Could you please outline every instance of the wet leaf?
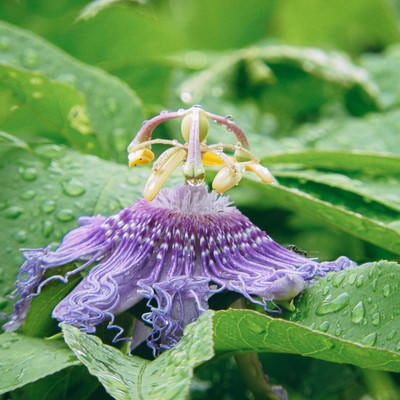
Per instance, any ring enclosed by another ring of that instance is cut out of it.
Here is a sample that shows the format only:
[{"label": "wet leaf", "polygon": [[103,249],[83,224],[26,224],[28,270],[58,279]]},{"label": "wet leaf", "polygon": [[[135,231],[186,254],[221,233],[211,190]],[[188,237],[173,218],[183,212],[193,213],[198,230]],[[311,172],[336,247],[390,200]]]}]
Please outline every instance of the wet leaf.
[{"label": "wet leaf", "polygon": [[0,361],[2,373],[0,375],[0,394],[8,392],[44,377],[71,366],[80,364],[74,355],[62,341],[58,340],[48,340],[33,338],[14,333],[4,333],[0,335]]},{"label": "wet leaf", "polygon": [[46,137],[57,142],[63,142],[85,152],[99,152],[100,148],[91,126],[87,114],[84,96],[70,85],[50,80],[40,73],[28,71],[5,65],[0,65],[0,94],[3,98],[4,106],[0,120],[0,124],[3,129],[27,139],[30,135]]},{"label": "wet leaf", "polygon": [[[74,87],[83,94],[86,102],[87,112],[91,125],[97,137],[101,151],[101,156],[122,161],[125,157],[126,146],[140,126],[144,118],[141,103],[133,91],[125,84],[119,80],[94,67],[81,63],[37,36],[5,22],[0,22],[0,35],[4,43],[9,43],[9,45],[0,47],[0,62],[12,66],[39,72],[49,79],[68,84]],[[78,123],[86,123],[85,117],[77,109],[75,117]]]},{"label": "wet leaf", "polygon": [[290,353],[339,363],[349,363],[363,368],[376,369],[396,372],[400,372],[400,333],[398,329],[400,321],[398,289],[399,291],[400,267],[397,263],[383,262],[365,264],[358,268],[330,274],[305,290],[296,303],[296,311],[286,319],[264,315],[254,311],[232,310],[217,312],[214,317],[215,341],[216,352],[248,351]]},{"label": "wet leaf", "polygon": [[113,398],[120,400],[138,399],[173,400],[186,399],[189,392],[194,367],[210,359],[214,355],[212,337],[212,312],[205,312],[197,321],[186,328],[183,339],[172,349],[165,352],[152,362],[135,356],[126,356],[115,348],[105,345],[95,336],[82,333],[76,328],[62,324],[65,340],[81,362],[86,365],[90,373],[96,376]]},{"label": "wet leaf", "polygon": [[138,168],[131,170],[126,166],[106,161],[94,156],[80,154],[61,146],[47,144],[35,147],[31,153],[20,149],[11,149],[2,156],[0,163],[0,177],[3,187],[0,196],[0,239],[3,244],[0,250],[2,262],[0,269],[0,291],[1,305],[3,309],[7,303],[5,297],[13,288],[18,269],[23,260],[19,248],[45,247],[51,243],[56,244],[68,231],[77,226],[77,220],[80,216],[101,214],[107,216],[114,214],[135,201],[141,196],[143,185],[150,171],[148,168]]}]

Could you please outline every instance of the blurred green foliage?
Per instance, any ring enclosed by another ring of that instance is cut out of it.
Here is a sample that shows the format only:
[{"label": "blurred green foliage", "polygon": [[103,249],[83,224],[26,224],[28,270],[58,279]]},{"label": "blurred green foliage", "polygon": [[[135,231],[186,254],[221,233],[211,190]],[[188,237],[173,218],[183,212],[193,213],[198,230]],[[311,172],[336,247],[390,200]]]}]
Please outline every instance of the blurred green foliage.
[{"label": "blurred green foliage", "polygon": [[[6,299],[19,266],[18,246],[32,247],[59,241],[80,213],[110,213],[136,199],[148,171],[129,173],[125,168],[125,147],[143,120],[165,109],[175,109],[199,103],[213,113],[231,114],[248,135],[253,150],[276,175],[281,185],[273,188],[248,180],[229,193],[243,212],[278,241],[307,249],[310,256],[331,259],[344,254],[361,263],[381,259],[398,260],[400,245],[399,155],[400,151],[400,2],[396,0],[296,0],[149,0],[145,1],[29,0],[0,1],[0,101],[0,181],[6,186],[0,198],[1,225],[0,310],[11,306]],[[400,399],[400,375],[287,354],[266,353],[261,360],[272,381],[286,386],[291,399],[331,400],[370,399]],[[42,342],[43,348],[55,347],[66,360],[63,372],[58,365],[39,369],[23,378],[15,369],[7,370],[18,378],[3,390],[17,389],[0,396],[3,400],[48,399],[110,399],[98,382],[91,377],[60,342]],[[193,399],[254,399],[252,392],[245,388],[230,354],[220,355],[197,368],[190,392]],[[48,324],[38,301],[25,332],[37,332]],[[299,302],[299,309],[306,314],[324,295],[324,289],[309,293]],[[14,364],[20,362],[25,354],[6,351],[15,338],[3,336],[0,347]],[[64,194],[67,183],[86,188],[71,200]],[[398,358],[400,325],[391,338],[391,355]],[[187,362],[186,378],[192,373],[190,368],[209,357],[199,354]],[[98,341],[89,342],[70,331],[76,341],[108,351]],[[291,322],[285,320],[279,333],[291,340]],[[171,123],[160,134],[175,138],[177,126]],[[210,137],[216,142],[227,133],[215,126]],[[324,329],[307,322],[307,329],[314,330],[316,340]],[[399,314],[381,312],[395,324]],[[350,348],[362,348],[357,334]],[[388,263],[387,268],[394,268],[393,277],[397,277],[398,266]],[[293,333],[299,342],[303,333]],[[190,379],[184,378],[187,392]]]}]

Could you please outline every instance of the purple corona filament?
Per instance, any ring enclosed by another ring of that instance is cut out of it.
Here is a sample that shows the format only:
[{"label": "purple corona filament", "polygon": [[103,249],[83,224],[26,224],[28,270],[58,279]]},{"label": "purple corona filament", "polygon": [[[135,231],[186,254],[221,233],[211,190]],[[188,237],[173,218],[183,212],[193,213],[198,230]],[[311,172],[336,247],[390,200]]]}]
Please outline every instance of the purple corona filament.
[{"label": "purple corona filament", "polygon": [[[331,271],[337,271],[356,265],[345,256],[331,262],[319,262],[296,253],[280,245],[253,224],[235,207],[231,204],[228,197],[209,192],[205,184],[196,186],[184,185],[162,189],[152,201],[140,200],[112,217],[83,217],[79,219],[80,226],[67,234],[58,248],[52,252],[49,248],[28,250],[24,252],[25,261],[17,278],[14,311],[3,328],[7,330],[15,330],[23,323],[32,299],[50,279],[60,279],[65,282],[69,276],[91,266],[90,271],[82,280],[53,310],[52,316],[59,321],[74,325],[89,333],[95,332],[96,326],[105,321],[109,321],[109,327],[119,328],[118,337],[122,330],[114,324],[114,317],[130,308],[142,300],[147,298],[148,312],[142,316],[142,323],[137,325],[138,332],[133,336],[133,346],[137,346],[143,325],[147,326],[146,341],[156,354],[173,346],[182,336],[184,327],[208,308],[208,299],[215,294],[224,290],[239,293],[253,303],[261,305],[268,311],[275,302],[290,300],[305,288],[308,282]],[[63,276],[53,276],[44,280],[44,272],[72,262],[81,262],[80,266]]]}]

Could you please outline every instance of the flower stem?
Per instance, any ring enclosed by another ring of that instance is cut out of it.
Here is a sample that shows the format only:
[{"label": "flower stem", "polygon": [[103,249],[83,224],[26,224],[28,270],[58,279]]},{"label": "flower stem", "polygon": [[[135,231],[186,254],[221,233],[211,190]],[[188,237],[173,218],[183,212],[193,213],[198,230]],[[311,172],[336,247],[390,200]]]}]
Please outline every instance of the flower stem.
[{"label": "flower stem", "polygon": [[[254,395],[255,400],[287,400],[287,396],[286,392],[282,387],[271,385],[268,380],[268,378],[264,373],[262,365],[256,352],[251,352],[247,353],[239,353],[234,356],[238,367],[239,372],[248,387]],[[231,305],[232,308],[241,309],[248,308],[245,299],[240,298]]]},{"label": "flower stem", "polygon": [[240,373],[246,384],[253,394],[255,399],[256,400],[278,400],[282,399],[274,392],[272,385],[270,385],[263,371],[262,366],[257,353],[253,352],[249,353],[236,354],[235,359]]}]

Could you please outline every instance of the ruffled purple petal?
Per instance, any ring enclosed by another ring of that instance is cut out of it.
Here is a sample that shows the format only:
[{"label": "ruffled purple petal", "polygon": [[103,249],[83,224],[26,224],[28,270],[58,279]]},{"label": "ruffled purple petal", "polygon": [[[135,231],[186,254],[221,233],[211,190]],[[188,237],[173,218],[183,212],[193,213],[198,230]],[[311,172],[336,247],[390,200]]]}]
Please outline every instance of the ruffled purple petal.
[{"label": "ruffled purple petal", "polygon": [[[49,280],[56,279],[66,282],[69,276],[89,267],[93,267],[86,276],[54,309],[52,315],[57,320],[78,326],[86,332],[94,332],[96,326],[107,320],[110,328],[118,328],[117,339],[123,330],[114,324],[115,316],[130,308],[142,299],[147,299],[150,312],[143,314],[143,321],[152,329],[146,340],[155,353],[174,345],[181,337],[185,326],[196,319],[208,306],[208,299],[218,291],[227,290],[239,293],[251,301],[262,306],[268,311],[270,302],[292,299],[318,276],[323,276],[330,271],[336,271],[355,266],[347,257],[341,257],[334,261],[320,263],[316,260],[307,258],[276,243],[233,206],[227,197],[208,192],[206,186],[181,185],[170,189],[163,189],[152,202],[141,200],[111,217],[83,217],[79,219],[80,227],[67,234],[57,250],[41,249],[26,250],[24,254],[26,261],[22,266],[16,282],[16,301],[13,312],[3,329],[13,330],[21,325],[28,311],[31,300]],[[45,279],[45,273],[49,269],[67,264],[75,260],[81,263],[78,267],[62,276],[51,276]]]},{"label": "ruffled purple petal", "polygon": [[152,348],[155,355],[161,351],[172,347],[179,341],[183,334],[184,327],[198,318],[202,312],[208,309],[208,299],[215,292],[209,288],[209,280],[202,277],[190,277],[183,276],[174,278],[174,279],[153,284],[152,288],[148,287],[143,287],[143,293],[146,298],[149,298],[148,305],[151,311],[142,316],[143,320],[152,326],[152,330],[151,334],[147,336],[147,342],[150,348]]}]

